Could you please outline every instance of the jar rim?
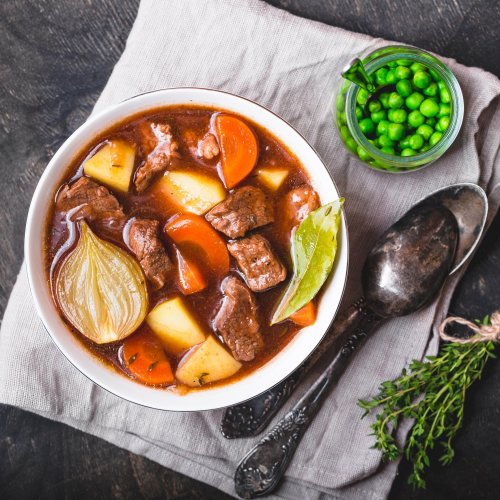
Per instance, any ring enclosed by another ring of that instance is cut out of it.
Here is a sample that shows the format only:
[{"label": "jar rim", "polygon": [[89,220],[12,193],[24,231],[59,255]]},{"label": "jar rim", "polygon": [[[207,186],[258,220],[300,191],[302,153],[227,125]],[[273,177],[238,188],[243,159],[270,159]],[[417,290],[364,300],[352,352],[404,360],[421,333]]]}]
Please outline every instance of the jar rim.
[{"label": "jar rim", "polygon": [[442,62],[433,55],[422,49],[407,45],[389,45],[377,49],[366,56],[363,60],[367,73],[371,74],[375,71],[389,62],[399,59],[408,59],[425,64],[436,72],[445,83],[450,93],[452,105],[451,109],[450,124],[437,144],[422,153],[405,157],[385,153],[370,143],[359,127],[355,113],[356,105],[356,100],[360,87],[352,83],[348,88],[346,94],[346,122],[352,137],[375,161],[380,160],[389,166],[406,169],[405,170],[393,171],[371,165],[371,168],[392,173],[408,173],[424,168],[444,154],[456,139],[462,125],[464,112],[464,103],[462,91],[459,83],[452,71]]}]

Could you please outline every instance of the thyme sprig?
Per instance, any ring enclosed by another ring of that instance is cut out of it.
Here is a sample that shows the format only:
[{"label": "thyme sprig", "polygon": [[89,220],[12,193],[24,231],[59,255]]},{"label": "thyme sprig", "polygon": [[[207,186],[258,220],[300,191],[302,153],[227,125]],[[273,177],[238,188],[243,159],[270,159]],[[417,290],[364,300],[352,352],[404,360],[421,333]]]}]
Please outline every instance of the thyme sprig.
[{"label": "thyme sprig", "polygon": [[[480,378],[487,360],[495,357],[493,353],[495,343],[490,341],[464,344],[454,343],[444,344],[437,356],[428,356],[425,361],[413,360],[408,370],[404,369],[400,377],[392,381],[382,382],[378,393],[372,400],[359,400],[358,405],[365,410],[363,417],[376,408],[382,408],[371,428],[376,441],[373,447],[382,451],[383,459],[387,461],[395,460],[403,453],[413,467],[408,482],[416,487],[425,488],[424,471],[430,464],[429,452],[438,444],[443,448],[439,461],[444,465],[450,464],[454,457],[452,441],[463,421],[465,397],[467,389]],[[415,419],[403,451],[398,446],[394,434],[403,417]],[[482,324],[489,324],[489,315],[483,319]]]}]

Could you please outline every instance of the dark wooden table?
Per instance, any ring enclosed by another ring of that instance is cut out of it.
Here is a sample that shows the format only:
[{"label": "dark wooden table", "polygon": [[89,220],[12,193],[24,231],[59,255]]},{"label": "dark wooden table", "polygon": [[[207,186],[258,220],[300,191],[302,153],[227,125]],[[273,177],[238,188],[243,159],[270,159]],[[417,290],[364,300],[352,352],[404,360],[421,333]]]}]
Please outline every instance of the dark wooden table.
[{"label": "dark wooden table", "polygon": [[[106,2],[77,0],[3,0],[0,5],[0,196],[2,207],[0,214],[0,252],[0,316],[4,309],[21,262],[25,219],[32,192],[47,162],[64,139],[86,119],[122,50],[137,10],[138,0],[110,0]],[[157,498],[216,499],[227,498],[221,492],[98,439],[65,426],[10,407],[0,406],[0,498],[93,498]],[[296,14],[352,30],[420,46],[454,58],[465,64],[480,66],[500,76],[500,3],[496,0],[269,0],[273,4]],[[402,463],[390,499],[500,499],[500,362],[490,362],[483,381],[473,388],[467,403],[465,425],[455,443],[457,457],[450,467],[433,466],[428,475],[428,490],[414,492],[406,484],[408,464]],[[480,317],[500,306],[500,221],[498,217],[455,296],[451,311],[471,318]]]}]

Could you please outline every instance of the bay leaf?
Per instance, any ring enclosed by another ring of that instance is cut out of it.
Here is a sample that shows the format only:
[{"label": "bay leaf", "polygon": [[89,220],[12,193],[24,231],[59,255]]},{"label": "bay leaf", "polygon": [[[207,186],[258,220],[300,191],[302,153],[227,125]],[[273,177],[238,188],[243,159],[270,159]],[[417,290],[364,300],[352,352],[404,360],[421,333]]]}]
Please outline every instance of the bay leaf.
[{"label": "bay leaf", "polygon": [[281,322],[300,309],[311,300],[319,291],[331,272],[335,258],[337,247],[337,236],[340,225],[340,215],[344,200],[342,198],[325,205],[310,213],[301,223],[293,235],[291,248],[294,272],[293,277],[274,312],[271,321],[271,325]]}]

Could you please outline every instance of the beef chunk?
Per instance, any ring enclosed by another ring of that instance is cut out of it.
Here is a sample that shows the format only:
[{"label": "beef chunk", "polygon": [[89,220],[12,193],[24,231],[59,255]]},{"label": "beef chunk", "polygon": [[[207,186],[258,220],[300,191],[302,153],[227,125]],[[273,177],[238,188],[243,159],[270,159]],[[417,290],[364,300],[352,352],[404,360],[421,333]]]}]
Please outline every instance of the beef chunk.
[{"label": "beef chunk", "polygon": [[178,144],[173,138],[171,127],[167,124],[157,124],[151,123],[149,128],[154,137],[154,141],[149,137],[148,132],[144,132],[144,127],[142,128],[145,142],[150,146],[155,143],[154,147],[148,156],[145,162],[137,171],[134,183],[137,191],[142,192],[147,188],[155,177],[167,169],[170,163],[172,157],[178,157]]},{"label": "beef chunk", "polygon": [[212,225],[215,228],[231,238],[243,237],[249,230],[265,225],[274,221],[273,207],[270,201],[261,189],[250,186],[246,186],[236,190],[224,200],[207,213],[206,218]]},{"label": "beef chunk", "polygon": [[156,290],[164,286],[168,276],[173,267],[173,265],[167,254],[163,245],[158,236],[159,221],[150,219],[138,219],[134,220],[130,226],[129,239],[129,245],[131,249],[137,257],[148,279]]},{"label": "beef chunk", "polygon": [[262,349],[264,344],[263,339],[259,331],[259,324],[257,318],[257,308],[254,296],[241,280],[234,276],[229,276],[223,281],[221,289],[224,295],[223,302],[218,312],[214,321],[214,325],[221,334],[236,359],[240,361],[250,361],[254,359],[258,352]]},{"label": "beef chunk", "polygon": [[217,141],[214,135],[208,132],[198,143],[198,156],[208,160],[210,160],[219,155],[220,149]]},{"label": "beef chunk", "polygon": [[286,269],[279,259],[274,253],[268,240],[261,235],[256,234],[228,243],[228,248],[231,255],[235,258],[240,269],[244,274],[249,287],[253,292],[261,292],[277,285],[285,279],[287,273]]},{"label": "beef chunk", "polygon": [[288,213],[286,215],[293,227],[293,226],[297,225],[305,219],[309,213],[320,207],[320,202],[317,194],[310,186],[302,186],[289,191],[285,198],[286,209]]},{"label": "beef chunk", "polygon": [[58,194],[56,204],[56,210],[63,212],[67,212],[77,207],[82,206],[81,214],[90,221],[99,220],[124,221],[125,217],[118,201],[114,195],[105,187],[95,182],[87,177],[82,177],[70,185],[65,185]]}]

